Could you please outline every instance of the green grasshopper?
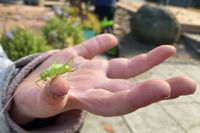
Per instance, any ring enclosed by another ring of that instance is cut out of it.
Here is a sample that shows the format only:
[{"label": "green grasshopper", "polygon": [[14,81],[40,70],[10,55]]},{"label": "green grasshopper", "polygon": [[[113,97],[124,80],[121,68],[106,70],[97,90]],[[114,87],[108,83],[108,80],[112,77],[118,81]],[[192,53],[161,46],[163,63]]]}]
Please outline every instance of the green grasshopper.
[{"label": "green grasshopper", "polygon": [[[39,86],[38,83],[39,81],[43,81],[46,85],[49,81],[49,79],[51,79],[63,74],[69,72],[67,73],[73,72],[77,70],[78,69],[69,65],[69,64],[74,58],[75,57],[71,57],[65,64],[57,64],[58,61],[57,61],[54,63],[49,67],[43,71],[40,75],[38,80],[34,82],[37,83],[35,84]],[[69,73],[68,76],[69,78]]]}]

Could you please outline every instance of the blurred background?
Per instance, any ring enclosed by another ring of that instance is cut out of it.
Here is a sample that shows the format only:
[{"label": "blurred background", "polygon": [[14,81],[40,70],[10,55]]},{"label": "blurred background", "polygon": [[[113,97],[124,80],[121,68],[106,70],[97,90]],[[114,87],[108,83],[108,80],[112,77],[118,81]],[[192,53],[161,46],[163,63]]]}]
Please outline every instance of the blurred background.
[{"label": "blurred background", "polygon": [[[111,33],[117,36],[120,42],[118,47],[112,49],[106,52],[107,55],[111,57],[125,56],[127,55],[138,54],[138,50],[132,52],[138,45],[138,48],[145,49],[151,48],[162,44],[171,44],[182,47],[185,43],[189,41],[188,45],[195,42],[192,41],[199,41],[200,27],[200,0],[146,0],[148,1],[140,0],[120,0],[122,1],[112,0],[103,1],[97,0],[0,0],[0,11],[1,15],[0,20],[0,42],[9,57],[13,60],[20,58],[23,56],[37,52],[44,51],[51,49],[60,49],[73,46],[98,34],[105,33]],[[198,54],[199,47],[198,45],[190,46],[194,49],[193,54]],[[16,48],[21,51],[15,51]],[[24,47],[25,44],[28,47]]]},{"label": "blurred background", "polygon": [[[119,39],[119,45],[100,55],[98,57],[108,59],[118,57],[131,57],[141,53],[147,52],[153,48],[163,44],[169,44],[177,47],[177,53],[171,58],[166,61],[162,64],[143,74],[137,77],[129,79],[132,82],[141,82],[150,78],[159,79],[165,79],[172,76],[179,75],[185,75],[192,78],[197,82],[197,88],[200,84],[200,10],[200,0],[0,0],[0,43],[8,56],[11,60],[15,61],[20,58],[27,55],[39,52],[44,52],[53,49],[60,49],[76,45],[99,34],[106,33],[114,34]],[[108,118],[98,116],[88,113],[85,123],[82,130],[83,133],[160,133],[200,133],[200,113],[198,113],[200,109],[200,94],[198,88],[197,91],[193,96],[183,97],[175,100],[158,103],[124,116]]]}]

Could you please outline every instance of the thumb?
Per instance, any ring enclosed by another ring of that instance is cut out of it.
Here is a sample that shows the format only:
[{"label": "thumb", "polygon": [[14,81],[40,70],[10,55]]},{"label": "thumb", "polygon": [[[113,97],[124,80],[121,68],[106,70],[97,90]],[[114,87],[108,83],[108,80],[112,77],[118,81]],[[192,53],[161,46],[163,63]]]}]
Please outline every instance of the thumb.
[{"label": "thumb", "polygon": [[48,113],[49,115],[53,115],[63,111],[66,104],[68,100],[68,96],[67,94],[70,88],[69,83],[66,79],[59,77],[54,77],[50,82],[44,89],[42,93],[41,99],[41,103],[43,104],[46,109],[48,109]]},{"label": "thumb", "polygon": [[[67,94],[70,87],[68,81],[64,80],[64,78],[58,77],[54,78],[50,81],[50,82],[44,89],[40,88],[38,89],[34,89],[30,86],[29,88],[25,86],[26,89],[21,89],[23,90],[17,95],[16,95],[14,104],[10,113],[11,113],[12,119],[17,123],[21,125],[29,122],[36,118],[45,118],[53,116],[60,113],[64,111],[64,108],[68,100],[68,96]],[[27,98],[26,99],[26,100],[23,99]],[[23,88],[23,84],[22,87]]]}]

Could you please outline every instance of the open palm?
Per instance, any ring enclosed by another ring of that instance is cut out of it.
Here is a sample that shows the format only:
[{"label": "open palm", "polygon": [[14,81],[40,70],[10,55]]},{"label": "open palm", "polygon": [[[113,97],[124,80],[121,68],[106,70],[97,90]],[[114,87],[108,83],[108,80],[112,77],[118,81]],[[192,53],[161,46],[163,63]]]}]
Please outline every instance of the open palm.
[{"label": "open palm", "polygon": [[[145,54],[142,54],[128,59],[122,58],[113,59],[109,61],[101,59],[91,59],[98,54],[116,45],[117,41],[112,35],[105,34],[96,37],[88,41],[74,47],[62,50],[57,52],[49,58],[31,73],[29,75],[18,87],[20,90],[19,94],[15,96],[15,104],[12,113],[24,116],[24,120],[18,122],[21,123],[25,123],[35,118],[46,118],[73,109],[83,109],[95,114],[106,116],[115,116],[129,113],[155,102],[165,99],[175,98],[181,95],[185,95],[193,93],[195,90],[195,83],[190,79],[186,77],[175,77],[164,80],[155,80],[151,79],[140,83],[133,83],[127,80],[127,79],[138,75],[161,63],[166,59],[175,53],[175,48],[168,45],[164,45],[156,48]],[[54,62],[58,57],[61,63],[65,63],[72,55],[74,58],[72,66],[77,67],[77,71],[71,72],[69,76],[67,73],[52,79],[48,85],[42,84],[40,88],[34,83],[38,78],[40,73]],[[27,97],[26,101],[23,97]]]}]

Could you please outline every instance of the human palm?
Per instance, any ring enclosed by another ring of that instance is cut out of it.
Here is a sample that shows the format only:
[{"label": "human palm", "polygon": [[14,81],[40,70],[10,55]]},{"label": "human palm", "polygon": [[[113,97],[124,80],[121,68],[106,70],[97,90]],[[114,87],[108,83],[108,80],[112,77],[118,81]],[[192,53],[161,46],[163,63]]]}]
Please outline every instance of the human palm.
[{"label": "human palm", "polygon": [[[173,98],[183,95],[192,94],[195,90],[195,83],[190,79],[186,77],[175,77],[164,80],[152,80],[152,79],[139,83],[133,83],[127,80],[127,79],[138,75],[161,63],[166,59],[175,53],[175,48],[171,46],[166,45],[158,47],[145,54],[142,54],[128,59],[122,58],[113,59],[109,61],[101,59],[95,59],[91,60],[94,56],[116,45],[117,41],[114,37],[108,34],[104,34],[90,40],[74,47],[58,51],[27,76],[17,89],[21,91],[15,96],[15,103],[12,109],[11,113],[14,120],[21,124],[27,123],[36,118],[46,118],[73,109],[83,109],[95,114],[106,116],[114,116],[126,114],[134,111],[140,108],[161,100]],[[69,74],[67,73],[54,78],[47,84],[43,84],[41,83],[39,88],[35,83],[38,78],[40,73],[54,62],[57,58],[61,59],[59,63],[65,63],[72,55],[74,58],[70,66],[78,68],[77,70]],[[15,116],[23,116],[21,118]],[[27,96],[26,100],[23,99]]]}]

